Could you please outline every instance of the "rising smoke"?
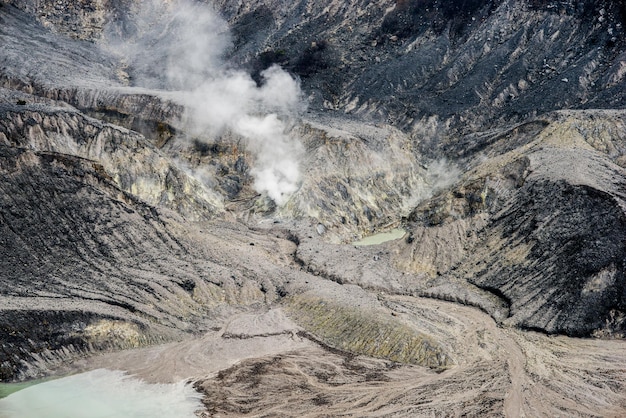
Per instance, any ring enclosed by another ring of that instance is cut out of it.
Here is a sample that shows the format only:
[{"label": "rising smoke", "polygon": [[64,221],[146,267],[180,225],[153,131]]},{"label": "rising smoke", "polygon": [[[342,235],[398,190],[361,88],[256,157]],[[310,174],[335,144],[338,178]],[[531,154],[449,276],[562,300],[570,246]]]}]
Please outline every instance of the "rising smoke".
[{"label": "rising smoke", "polygon": [[181,92],[180,99],[186,108],[185,121],[188,131],[197,136],[206,135],[212,137],[228,132],[240,136],[255,159],[251,172],[255,180],[254,187],[259,193],[265,193],[279,205],[283,205],[300,186],[300,174],[298,160],[302,153],[302,147],[298,140],[289,134],[294,119],[304,110],[305,106],[298,81],[277,66],[270,67],[261,74],[263,81],[260,86],[245,72],[228,66],[223,57],[231,43],[227,24],[208,5],[187,0],[178,0],[167,2],[156,0],[145,0],[138,5],[131,18],[110,27],[106,38],[110,46],[125,57],[133,84],[143,87]]}]

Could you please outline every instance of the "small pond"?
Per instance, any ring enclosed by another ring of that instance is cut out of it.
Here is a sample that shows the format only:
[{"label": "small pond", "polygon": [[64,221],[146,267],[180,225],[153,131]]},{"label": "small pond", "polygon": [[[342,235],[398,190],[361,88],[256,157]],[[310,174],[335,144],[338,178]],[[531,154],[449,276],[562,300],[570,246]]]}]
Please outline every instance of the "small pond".
[{"label": "small pond", "polygon": [[373,235],[368,236],[358,241],[353,242],[352,245],[359,246],[364,246],[375,245],[394,240],[402,238],[405,234],[407,232],[403,229],[397,228],[399,229],[394,229],[387,232],[378,233]]}]

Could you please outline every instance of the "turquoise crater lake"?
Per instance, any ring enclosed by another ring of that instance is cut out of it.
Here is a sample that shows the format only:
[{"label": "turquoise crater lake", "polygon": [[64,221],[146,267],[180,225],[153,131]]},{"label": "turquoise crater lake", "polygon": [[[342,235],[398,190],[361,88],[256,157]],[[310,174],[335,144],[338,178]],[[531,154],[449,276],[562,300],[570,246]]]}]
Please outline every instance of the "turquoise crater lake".
[{"label": "turquoise crater lake", "polygon": [[33,385],[17,391],[0,400],[0,418],[152,418],[157,417],[180,418],[196,418],[195,411],[201,409],[201,396],[190,385],[183,382],[172,384],[149,384],[131,377],[120,371],[99,369],[90,372],[78,374]]}]

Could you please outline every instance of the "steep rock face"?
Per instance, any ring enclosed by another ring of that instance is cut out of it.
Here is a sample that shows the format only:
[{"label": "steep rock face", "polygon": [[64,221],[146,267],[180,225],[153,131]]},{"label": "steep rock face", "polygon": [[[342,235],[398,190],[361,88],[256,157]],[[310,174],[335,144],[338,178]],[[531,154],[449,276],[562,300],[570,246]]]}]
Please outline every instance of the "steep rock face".
[{"label": "steep rock face", "polygon": [[[129,320],[143,326],[145,341],[150,333],[144,319],[137,316],[138,304],[146,306],[146,290],[153,289],[153,297],[160,299],[169,292],[152,279],[148,285],[144,273],[134,274],[136,281],[128,279],[129,260],[144,257],[156,248],[174,250],[181,247],[171,236],[163,235],[163,226],[158,223],[150,209],[115,187],[106,176],[100,175],[97,165],[87,160],[54,153],[38,153],[2,145],[2,191],[1,214],[2,242],[1,273],[3,310],[1,316],[3,335],[13,336],[7,340],[3,337],[1,357],[3,379],[11,378],[28,368],[23,359],[34,360],[36,355],[43,355],[43,359],[68,358],[87,348],[87,343],[78,336],[87,326],[100,318]],[[164,318],[156,311],[152,311],[153,318]],[[74,344],[67,353],[64,347]],[[168,337],[176,334],[173,328]]]},{"label": "steep rock face", "polygon": [[304,121],[297,134],[306,148],[306,156],[303,162],[303,170],[306,174],[299,190],[279,213],[294,218],[313,218],[319,222],[320,233],[324,234],[327,240],[336,242],[351,241],[365,234],[397,225],[398,219],[408,213],[414,202],[427,197],[436,183],[427,169],[421,164],[408,136],[389,126],[375,126],[348,120],[321,119],[320,121]]},{"label": "steep rock face", "polygon": [[[435,133],[442,135],[450,128],[466,133],[502,122],[521,121],[531,116],[563,108],[610,108],[624,105],[625,58],[622,46],[625,21],[623,6],[616,2],[572,1],[554,3],[509,1],[457,2],[419,1],[339,2],[321,3],[309,1],[287,2],[266,0],[250,3],[216,2],[233,26],[235,35],[233,57],[258,69],[277,61],[301,76],[314,106],[392,121],[397,125],[412,128],[417,134],[436,125]],[[436,144],[435,138],[429,138],[428,147]]]},{"label": "steep rock face", "polygon": [[[232,25],[232,48],[227,51],[229,65],[242,66],[261,84],[260,71],[277,62],[299,77],[310,105],[309,114],[289,127],[304,145],[302,186],[282,208],[253,190],[251,147],[234,132],[195,136],[186,124],[184,102],[176,92],[139,88],[133,76],[140,71],[96,42],[106,21],[132,31],[134,1],[55,2],[5,0],[0,8],[0,98],[1,214],[0,327],[4,336],[0,360],[3,379],[37,376],[50,364],[95,349],[138,346],[224,325],[233,313],[280,303],[293,307],[292,316],[326,346],[350,356],[364,354],[436,367],[451,365],[465,350],[450,342],[470,328],[473,348],[490,346],[470,324],[453,323],[448,334],[439,331],[438,322],[450,325],[453,314],[436,314],[439,304],[422,313],[415,296],[426,296],[479,307],[501,323],[548,332],[576,335],[623,336],[626,327],[624,269],[624,206],[625,128],[623,110],[545,112],[563,108],[623,108],[624,96],[623,7],[610,1],[516,2],[361,1],[332,2],[266,0],[211,2]],[[470,393],[455,405],[455,411],[497,414],[513,402],[496,383],[521,368],[519,359],[485,366],[517,345],[511,343],[483,356],[466,375],[450,373],[450,380],[470,381],[472,370],[490,382],[480,394],[488,407],[480,409]],[[409,231],[402,241],[368,249],[327,245],[402,223]],[[429,158],[448,157],[465,172],[460,176],[443,163],[444,181]],[[623,401],[620,371],[613,371],[608,399]],[[451,405],[437,384],[431,385],[443,407]],[[578,406],[565,402],[548,411],[579,411]],[[246,222],[265,221],[253,229],[229,221],[236,218]],[[412,396],[398,400],[413,405],[429,400]],[[391,305],[396,319],[377,320]],[[389,292],[409,299],[389,302],[383,294]],[[247,364],[233,371],[246,375]]]},{"label": "steep rock face", "polygon": [[[37,151],[1,144],[0,149],[0,230],[0,330],[2,337],[0,360],[3,380],[40,376],[54,365],[100,349],[133,347],[180,338],[186,333],[200,332],[221,322],[223,313],[274,301],[284,278],[293,276],[289,268],[292,243],[230,225],[203,225],[204,235],[196,224],[191,231],[175,216],[167,216],[167,209],[157,209],[118,187],[97,162],[74,156],[47,151]],[[252,270],[238,262],[239,255],[256,261]],[[257,242],[258,247],[250,246],[250,241]],[[272,248],[271,255],[262,248]]]},{"label": "steep rock face", "polygon": [[526,186],[520,191],[513,208],[506,208],[493,220],[491,232],[500,238],[496,243],[489,240],[481,250],[488,252],[482,264],[472,269],[476,275],[469,280],[487,289],[496,289],[511,302],[511,316],[514,323],[551,332],[563,332],[574,335],[589,335],[593,330],[606,328],[608,332],[624,332],[623,312],[625,307],[623,259],[624,249],[624,224],[623,201],[603,191],[582,185],[573,185],[565,182],[537,181]]},{"label": "steep rock face", "polygon": [[[427,150],[447,136],[448,128],[465,133],[509,121],[521,122],[529,117],[564,108],[610,108],[624,105],[626,57],[622,49],[626,22],[626,12],[621,2],[581,0],[550,3],[531,1],[462,1],[456,2],[383,0],[375,2],[358,1],[321,3],[308,0],[289,2],[278,0],[259,0],[251,2],[216,1],[210,2],[232,26],[233,49],[229,52],[230,61],[246,66],[255,77],[272,63],[280,64],[301,78],[313,108],[346,112],[408,128],[419,134],[425,130],[437,133],[437,138],[429,138]],[[105,22],[131,34],[134,29],[133,13],[137,2],[95,0],[81,6],[81,13],[69,13],[74,2],[13,2],[4,0],[32,13],[61,32],[73,32],[79,38],[98,39]]]},{"label": "steep rock face", "polygon": [[119,187],[150,204],[173,208],[192,219],[210,219],[222,206],[221,198],[174,165],[148,141],[141,135],[113,125],[104,124],[97,120],[87,117],[73,109],[49,107],[45,105],[27,105],[26,100],[31,101],[31,97],[25,96],[21,100],[25,104],[19,105],[6,103],[2,106],[0,126],[0,140],[6,145],[75,156],[96,161],[105,173],[112,178]]},{"label": "steep rock face", "polygon": [[[401,250],[396,263],[410,271],[430,271],[462,278],[496,294],[510,304],[509,323],[524,327],[578,335],[589,335],[594,332],[621,335],[624,331],[624,226],[624,169],[612,161],[620,162],[624,144],[624,113],[611,111],[560,112],[543,121],[548,125],[529,142],[525,133],[510,132],[491,144],[489,160],[481,160],[465,177],[461,184],[418,207],[409,218],[414,226],[409,249]],[[433,255],[423,237],[439,236],[440,252]],[[467,234],[456,233],[462,225],[469,228]],[[429,269],[423,270],[424,260],[428,261]],[[519,145],[509,151],[512,141]]]}]

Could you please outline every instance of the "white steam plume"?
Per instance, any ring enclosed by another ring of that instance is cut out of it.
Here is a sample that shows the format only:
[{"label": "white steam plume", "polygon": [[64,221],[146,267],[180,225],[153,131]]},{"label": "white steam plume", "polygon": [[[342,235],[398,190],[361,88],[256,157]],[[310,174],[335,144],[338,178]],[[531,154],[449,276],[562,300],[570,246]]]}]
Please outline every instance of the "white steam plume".
[{"label": "white steam plume", "polygon": [[302,153],[302,147],[299,142],[288,134],[290,118],[296,110],[302,108],[299,86],[294,79],[277,66],[273,66],[261,74],[266,82],[260,87],[244,72],[221,72],[219,77],[207,80],[186,97],[186,104],[194,132],[210,131],[214,134],[224,130],[229,130],[245,138],[248,148],[256,158],[251,173],[255,179],[254,186],[257,191],[264,192],[279,205],[284,204],[287,200],[299,187],[300,176],[298,160]]},{"label": "white steam plume", "polygon": [[255,157],[251,173],[255,178],[254,187],[258,192],[265,193],[279,205],[283,205],[300,186],[299,160],[303,148],[297,139],[289,135],[292,120],[303,111],[305,106],[298,81],[276,65],[261,73],[263,82],[260,86],[244,71],[228,68],[222,57],[231,43],[226,23],[205,4],[184,0],[168,1],[146,0],[141,3],[132,20],[109,30],[109,43],[127,57],[133,82],[139,86],[181,91],[186,111],[186,121],[191,132],[196,135],[203,134],[216,135],[229,131],[244,138],[248,149]]},{"label": "white steam plume", "polygon": [[426,180],[430,187],[431,193],[433,193],[450,186],[457,182],[460,178],[462,173],[457,166],[445,159],[437,159],[439,160],[434,160],[429,163],[426,173]]}]

